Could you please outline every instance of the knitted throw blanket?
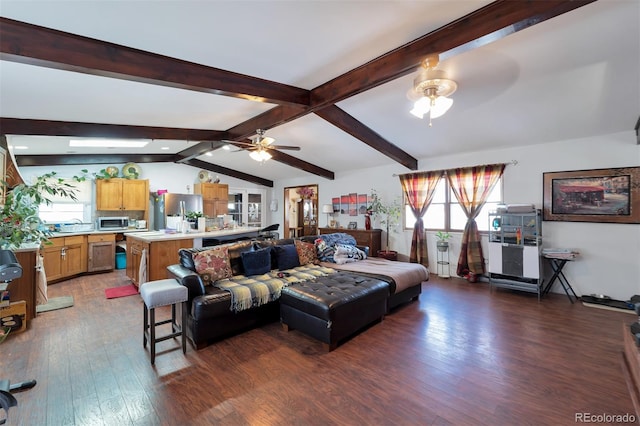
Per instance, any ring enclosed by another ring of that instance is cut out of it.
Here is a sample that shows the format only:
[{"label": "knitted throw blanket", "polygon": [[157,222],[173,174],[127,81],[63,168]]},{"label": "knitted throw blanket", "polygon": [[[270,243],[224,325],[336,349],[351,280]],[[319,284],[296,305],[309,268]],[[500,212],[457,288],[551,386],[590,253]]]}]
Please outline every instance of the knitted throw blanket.
[{"label": "knitted throw blanket", "polygon": [[[215,281],[213,286],[231,293],[231,310],[237,312],[257,307],[276,300],[280,297],[282,288],[295,283],[312,280],[322,276],[326,276],[336,272],[334,269],[318,265],[309,264],[284,271],[272,271],[266,274],[249,276],[237,275],[230,278]],[[284,272],[289,276],[278,277],[278,272]]]}]

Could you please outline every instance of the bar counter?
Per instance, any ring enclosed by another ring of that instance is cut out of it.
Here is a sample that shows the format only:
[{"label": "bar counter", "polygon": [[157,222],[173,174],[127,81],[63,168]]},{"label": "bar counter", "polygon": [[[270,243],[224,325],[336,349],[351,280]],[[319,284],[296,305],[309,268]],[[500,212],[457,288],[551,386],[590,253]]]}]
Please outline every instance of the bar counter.
[{"label": "bar counter", "polygon": [[134,285],[139,286],[145,282],[166,279],[168,266],[179,262],[178,251],[182,248],[199,248],[217,245],[242,239],[249,239],[257,237],[260,228],[239,227],[238,228],[204,232],[168,233],[161,231],[131,232],[126,234],[126,273]]}]

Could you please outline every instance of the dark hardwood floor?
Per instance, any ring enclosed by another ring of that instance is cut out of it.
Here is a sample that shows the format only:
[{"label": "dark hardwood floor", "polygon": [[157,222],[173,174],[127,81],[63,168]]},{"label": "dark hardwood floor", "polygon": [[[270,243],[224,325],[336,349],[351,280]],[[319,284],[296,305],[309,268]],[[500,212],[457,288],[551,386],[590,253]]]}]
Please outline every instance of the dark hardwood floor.
[{"label": "dark hardwood floor", "polygon": [[142,347],[143,303],[138,295],[110,300],[104,298],[104,288],[129,284],[122,270],[111,273],[78,278],[49,286],[49,297],[72,295],[76,304],[71,308],[38,314],[25,333],[11,335],[0,347],[0,376],[15,382],[35,378],[38,382],[35,388],[15,394],[19,405],[10,410],[8,424],[25,425],[292,425],[575,425],[576,413],[613,414],[635,413],[621,370],[622,323],[636,320],[633,315],[570,304],[565,295],[551,295],[538,303],[536,295],[489,289],[486,284],[471,284],[459,279],[439,279],[435,275],[424,287],[419,301],[404,306],[327,354],[320,343],[295,331],[285,332],[277,322],[225,340],[198,351],[189,346],[186,356],[176,349],[178,340],[162,342],[154,367],[149,364],[149,352]]}]

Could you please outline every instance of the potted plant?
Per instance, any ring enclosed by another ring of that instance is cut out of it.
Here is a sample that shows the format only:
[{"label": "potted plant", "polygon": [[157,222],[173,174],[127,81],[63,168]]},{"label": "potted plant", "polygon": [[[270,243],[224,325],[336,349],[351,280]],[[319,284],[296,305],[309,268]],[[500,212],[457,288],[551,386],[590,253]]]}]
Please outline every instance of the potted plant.
[{"label": "potted plant", "polygon": [[392,260],[397,260],[397,252],[390,249],[390,231],[395,230],[399,222],[401,214],[401,203],[396,199],[390,204],[385,204],[375,190],[372,190],[370,197],[371,202],[367,209],[367,213],[372,216],[380,219],[380,224],[384,226],[386,231],[386,243],[385,250],[380,250],[377,256]]},{"label": "potted plant", "polygon": [[191,229],[198,229],[198,222],[199,218],[204,217],[204,213],[197,211],[190,211],[186,213],[185,218],[190,224]]},{"label": "potted plant", "polygon": [[448,239],[452,236],[447,232],[438,231],[436,234],[436,238],[438,239],[437,244],[437,250],[441,252],[444,252],[448,250]]},{"label": "potted plant", "polygon": [[[25,244],[40,244],[47,241],[51,233],[38,216],[38,206],[44,203],[48,205],[51,203],[49,196],[58,195],[76,200],[74,186],[55,176],[55,171],[38,177],[33,184],[29,185],[23,183],[9,189],[7,182],[0,180],[0,192],[6,194],[5,203],[0,210],[0,243],[3,249],[16,249]],[[84,177],[73,177],[77,181],[85,181]]]}]

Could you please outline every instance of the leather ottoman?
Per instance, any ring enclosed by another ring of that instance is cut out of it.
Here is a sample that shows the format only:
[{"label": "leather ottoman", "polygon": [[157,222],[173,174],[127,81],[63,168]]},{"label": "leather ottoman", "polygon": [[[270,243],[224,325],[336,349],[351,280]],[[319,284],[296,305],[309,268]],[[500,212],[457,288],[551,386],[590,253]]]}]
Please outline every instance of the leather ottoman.
[{"label": "leather ottoman", "polygon": [[386,302],[389,295],[389,288],[388,283],[374,278],[344,272],[340,272],[311,281],[294,284],[283,289],[280,298],[280,315],[282,324],[285,330],[296,329],[324,343],[329,351],[335,349],[339,342],[352,335],[359,330],[377,320],[382,320],[386,311]]}]

